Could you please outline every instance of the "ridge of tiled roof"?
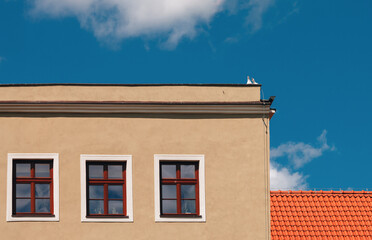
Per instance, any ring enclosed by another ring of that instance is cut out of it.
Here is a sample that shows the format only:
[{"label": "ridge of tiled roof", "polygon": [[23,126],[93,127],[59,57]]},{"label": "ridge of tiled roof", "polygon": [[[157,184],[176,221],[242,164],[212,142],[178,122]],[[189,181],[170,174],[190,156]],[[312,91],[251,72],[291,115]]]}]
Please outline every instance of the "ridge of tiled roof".
[{"label": "ridge of tiled roof", "polygon": [[277,190],[279,191],[270,191],[270,193],[271,195],[276,194],[372,194],[372,191],[363,191],[365,190],[359,191],[342,191],[344,190],[336,191],[331,190],[329,191],[321,191],[323,190],[317,191],[311,191],[313,190],[305,191],[301,190],[297,191],[287,190],[288,191],[281,190]]},{"label": "ridge of tiled roof", "polygon": [[272,240],[343,240],[372,240],[372,192],[368,191],[271,191],[271,230]]}]

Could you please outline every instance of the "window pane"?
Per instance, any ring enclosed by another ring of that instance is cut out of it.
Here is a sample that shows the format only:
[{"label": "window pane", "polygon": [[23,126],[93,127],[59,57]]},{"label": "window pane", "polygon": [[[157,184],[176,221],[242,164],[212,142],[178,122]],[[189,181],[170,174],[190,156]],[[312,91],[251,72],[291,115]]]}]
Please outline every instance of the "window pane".
[{"label": "window pane", "polygon": [[104,186],[102,185],[90,185],[89,188],[89,198],[92,199],[104,199]]},{"label": "window pane", "polygon": [[35,184],[35,197],[50,197],[50,185],[48,184]]},{"label": "window pane", "polygon": [[17,163],[16,166],[16,177],[30,177],[31,171],[31,164],[29,163]]},{"label": "window pane", "polygon": [[111,179],[122,179],[123,177],[122,173],[123,169],[122,170],[122,165],[109,165],[108,168],[108,178]]},{"label": "window pane", "polygon": [[177,192],[176,185],[162,185],[162,198],[177,198]]},{"label": "window pane", "polygon": [[182,213],[196,213],[195,200],[182,200],[181,203]]},{"label": "window pane", "polygon": [[195,178],[195,165],[181,165],[180,170],[181,168],[181,178]]},{"label": "window pane", "polygon": [[31,212],[31,200],[29,199],[16,199],[16,212],[19,213]]},{"label": "window pane", "polygon": [[110,200],[109,202],[108,200],[108,208],[109,214],[123,214],[123,201]]},{"label": "window pane", "polygon": [[49,177],[50,175],[50,164],[35,164],[35,177]]},{"label": "window pane", "polygon": [[89,213],[92,214],[104,214],[104,201],[102,200],[90,200],[89,203]]},{"label": "window pane", "polygon": [[177,213],[177,201],[175,200],[162,200],[162,212],[163,214],[170,213]]},{"label": "window pane", "polygon": [[165,164],[161,165],[162,174],[162,178],[176,178],[176,165],[163,165]]},{"label": "window pane", "polygon": [[195,185],[181,185],[181,197],[182,199],[187,198],[195,199]]},{"label": "window pane", "polygon": [[46,213],[50,212],[50,200],[48,199],[35,199],[35,212],[46,212]]},{"label": "window pane", "polygon": [[31,195],[31,185],[29,184],[16,184],[16,197],[30,197]]},{"label": "window pane", "polygon": [[103,165],[89,165],[89,178],[103,178]]},{"label": "window pane", "polygon": [[121,185],[109,185],[108,188],[108,198],[111,199],[122,199],[123,197],[123,186]]}]

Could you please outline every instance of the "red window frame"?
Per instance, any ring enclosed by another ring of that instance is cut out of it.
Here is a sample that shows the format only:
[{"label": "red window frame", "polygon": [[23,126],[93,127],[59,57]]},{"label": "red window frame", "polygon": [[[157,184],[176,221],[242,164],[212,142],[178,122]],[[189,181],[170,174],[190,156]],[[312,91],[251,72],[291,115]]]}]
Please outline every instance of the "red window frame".
[{"label": "red window frame", "polygon": [[[15,216],[54,216],[53,209],[54,211],[53,202],[54,204],[53,197],[53,159],[49,160],[13,160],[13,184],[12,215]],[[16,212],[16,199],[31,199],[31,212]],[[21,164],[24,163],[31,164],[30,177],[16,177],[16,164]],[[50,203],[50,212],[36,212],[35,207],[35,199],[49,199]],[[30,197],[16,197],[16,184],[30,184],[31,188]],[[50,193],[49,197],[35,197],[35,184],[49,184]],[[35,164],[39,164],[37,163],[44,164],[49,164],[49,177],[35,177]]]},{"label": "red window frame", "polygon": [[[122,162],[92,161],[87,161],[86,164],[86,199],[86,203],[87,201],[86,207],[87,217],[127,217],[126,196],[126,162]],[[123,189],[123,199],[108,199],[108,185],[122,185]],[[109,200],[123,200],[123,214],[108,214],[108,204]],[[89,200],[104,200],[104,214],[91,214],[89,210]],[[98,199],[90,198],[89,193],[89,185],[103,185],[104,189],[104,199]],[[122,165],[122,178],[118,179],[108,179],[108,165]],[[89,165],[103,165],[103,178],[89,178]]]},{"label": "red window frame", "polygon": [[[161,161],[160,164],[160,215],[163,217],[175,217],[179,216],[184,217],[188,216],[193,217],[197,217],[200,215],[199,192],[199,162],[189,161]],[[174,199],[163,198],[162,193],[162,185],[176,185],[177,195],[177,213],[163,213],[162,200],[176,200]],[[181,185],[195,185],[195,199],[187,198],[181,198]],[[176,178],[162,178],[162,165],[176,165]],[[181,178],[181,165],[195,165],[195,178]],[[196,213],[182,213],[182,200],[195,200],[195,207]]]}]

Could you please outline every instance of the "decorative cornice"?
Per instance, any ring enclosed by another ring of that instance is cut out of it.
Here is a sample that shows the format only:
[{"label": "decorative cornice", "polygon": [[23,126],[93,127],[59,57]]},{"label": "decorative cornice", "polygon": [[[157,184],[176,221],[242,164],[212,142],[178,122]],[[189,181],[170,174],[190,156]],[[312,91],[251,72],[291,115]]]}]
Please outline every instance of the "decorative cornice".
[{"label": "decorative cornice", "polygon": [[248,102],[174,102],[39,102],[0,101],[0,113],[82,113],[86,114],[95,113],[121,113],[164,114],[265,114],[269,115],[271,102],[263,100],[264,101]]}]

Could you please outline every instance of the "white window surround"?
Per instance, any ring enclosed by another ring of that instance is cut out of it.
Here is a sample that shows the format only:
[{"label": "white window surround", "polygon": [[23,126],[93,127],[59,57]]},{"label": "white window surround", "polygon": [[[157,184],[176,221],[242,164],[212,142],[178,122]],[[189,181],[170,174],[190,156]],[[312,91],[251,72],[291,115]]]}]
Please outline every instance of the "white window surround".
[{"label": "white window surround", "polygon": [[[133,208],[132,187],[132,155],[91,155],[85,154],[80,156],[81,185],[81,222],[133,222]],[[123,218],[93,218],[91,217],[87,218],[86,205],[86,162],[88,161],[101,161],[99,162],[106,161],[115,161],[126,162],[126,182],[125,180],[126,188],[126,193],[127,213],[127,217]]]},{"label": "white window surround", "polygon": [[[154,180],[155,186],[154,184],[155,192],[155,222],[206,222],[205,197],[205,172],[204,155],[196,155],[174,154],[155,154],[154,157]],[[199,162],[199,200],[200,218],[192,218],[184,217],[186,218],[178,217],[173,218],[167,217],[161,217],[160,214],[160,171],[159,167],[161,162],[166,161],[195,161]]]},{"label": "white window surround", "polygon": [[[36,221],[34,222],[51,221],[59,221],[59,153],[8,153],[7,172],[7,211],[6,220],[9,222],[16,221],[21,222]],[[12,192],[13,185],[12,180],[13,182],[13,161],[19,159],[42,160],[53,160],[53,204],[54,208],[53,210],[54,216],[48,217],[12,217],[13,191]]]}]

